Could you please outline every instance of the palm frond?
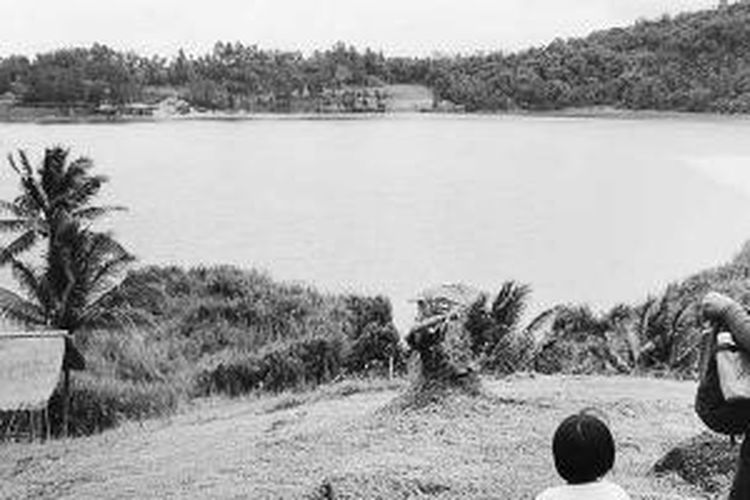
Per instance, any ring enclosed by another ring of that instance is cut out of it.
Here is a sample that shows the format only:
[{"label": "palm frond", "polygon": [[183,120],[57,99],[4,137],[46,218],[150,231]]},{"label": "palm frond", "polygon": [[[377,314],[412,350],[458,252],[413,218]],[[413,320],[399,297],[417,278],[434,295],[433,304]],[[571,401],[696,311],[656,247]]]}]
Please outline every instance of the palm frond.
[{"label": "palm frond", "polygon": [[524,330],[525,335],[533,341],[534,347],[537,351],[554,340],[556,334],[554,327],[558,317],[566,310],[564,306],[558,305],[542,312],[533,319]]},{"label": "palm frond", "polygon": [[123,206],[102,206],[98,207],[88,207],[72,211],[72,216],[76,219],[90,221],[94,220],[114,212],[122,212],[127,211],[127,208]]},{"label": "palm frond", "polygon": [[10,166],[19,176],[23,175],[20,169],[16,163],[12,153],[8,153],[6,157]]},{"label": "palm frond", "polygon": [[636,329],[627,326],[624,330],[626,344],[627,344],[632,364],[636,367],[638,367],[642,353],[642,349],[641,342],[640,338]]},{"label": "palm frond", "polygon": [[33,204],[41,211],[48,215],[51,214],[51,208],[48,197],[45,191],[38,181],[32,176],[24,177],[21,182],[25,193]]},{"label": "palm frond", "polygon": [[32,247],[37,240],[38,236],[36,231],[31,230],[25,232],[14,240],[7,246],[3,248],[0,248],[0,265],[6,264],[16,256]]},{"label": "palm frond", "polygon": [[110,233],[102,233],[86,231],[85,234],[89,251],[87,257],[96,262],[104,260],[106,258],[117,258],[130,255],[121,244],[114,239]]},{"label": "palm frond", "polygon": [[81,319],[81,323],[90,328],[119,328],[124,329],[142,327],[154,327],[156,324],[154,319],[148,312],[138,308],[122,307],[100,307],[97,305],[92,305],[86,309]]},{"label": "palm frond", "polygon": [[43,310],[36,304],[23,298],[10,290],[4,288],[0,288],[0,317],[23,323],[29,325],[41,325],[45,324],[45,316]]},{"label": "palm frond", "polygon": [[22,170],[22,175],[30,177],[33,176],[33,169],[26,153],[25,150],[18,149],[18,154],[21,160]]},{"label": "palm frond", "polygon": [[514,281],[507,281],[503,285],[491,306],[491,314],[497,325],[501,326],[508,330],[514,329],[518,324],[526,306],[526,302],[531,292],[530,286],[525,284],[520,284]]},{"label": "palm frond", "polygon": [[0,233],[19,232],[24,230],[28,228],[30,224],[30,220],[19,218],[15,218],[13,219],[0,219]]},{"label": "palm frond", "polygon": [[37,271],[29,264],[13,259],[11,262],[11,270],[14,277],[23,291],[30,297],[35,298],[38,304],[44,303],[40,296],[40,290],[42,287]]},{"label": "palm frond", "polygon": [[101,188],[105,178],[98,176],[84,178],[81,183],[71,187],[69,191],[63,194],[62,198],[70,204],[71,208],[84,205],[91,199],[97,195]]},{"label": "palm frond", "polygon": [[21,215],[21,211],[18,205],[12,202],[5,200],[0,200],[0,213],[4,213],[12,215],[17,217]]},{"label": "palm frond", "polygon": [[131,255],[127,254],[114,257],[98,266],[90,280],[90,285],[94,287],[98,286],[103,281],[119,277],[126,267],[135,261],[135,257]]},{"label": "palm frond", "polygon": [[[92,169],[94,164],[90,158],[86,157],[79,157],[71,162],[68,166],[66,176],[72,177],[73,176],[84,175],[84,176],[88,174],[88,171]],[[102,178],[106,183],[107,177],[102,175],[98,177]]]}]

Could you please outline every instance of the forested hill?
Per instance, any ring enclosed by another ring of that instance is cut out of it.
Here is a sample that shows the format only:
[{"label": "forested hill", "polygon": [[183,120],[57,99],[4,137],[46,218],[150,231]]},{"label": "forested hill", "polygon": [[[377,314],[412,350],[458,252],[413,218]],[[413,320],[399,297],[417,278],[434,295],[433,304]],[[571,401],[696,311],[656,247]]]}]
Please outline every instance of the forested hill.
[{"label": "forested hill", "polygon": [[665,16],[656,21],[639,21],[633,26],[597,32],[583,39],[556,40],[545,47],[508,55],[494,54],[438,61],[440,68],[433,72],[431,82],[440,97],[465,105],[468,110],[499,110],[513,108],[541,110],[589,106],[611,106],[634,109],[729,112],[750,112],[750,5],[744,2],[725,9],[682,14],[672,18]]},{"label": "forested hill", "polygon": [[137,102],[155,102],[168,96],[181,97],[194,106],[216,109],[280,111],[319,110],[336,99],[346,110],[355,105],[353,89],[376,89],[386,84],[423,84],[435,90],[436,102],[447,101],[470,111],[541,110],[599,106],[638,109],[725,112],[750,112],[750,5],[744,1],[721,10],[710,10],[639,22],[632,26],[593,33],[585,38],[553,41],[550,45],[509,54],[497,53],[431,58],[389,57],[370,50],[360,51],[342,44],[306,56],[300,53],[260,49],[252,45],[217,43],[210,53],[193,57],[181,51],[171,59],[119,52],[104,46],[57,50],[31,59],[21,56],[0,57],[0,100],[18,105],[89,107]]}]

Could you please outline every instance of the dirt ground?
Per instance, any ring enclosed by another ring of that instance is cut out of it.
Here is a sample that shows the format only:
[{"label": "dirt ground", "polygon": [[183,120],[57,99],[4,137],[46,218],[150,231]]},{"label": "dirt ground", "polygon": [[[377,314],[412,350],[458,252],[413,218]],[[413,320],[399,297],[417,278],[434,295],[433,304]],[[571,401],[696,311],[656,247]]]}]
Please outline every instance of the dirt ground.
[{"label": "dirt ground", "polygon": [[649,473],[651,466],[673,446],[705,430],[691,409],[695,383],[643,378],[518,376],[507,379],[484,379],[484,386],[494,398],[451,402],[447,406],[397,414],[382,410],[400,391],[393,388],[363,392],[361,387],[308,394],[234,400],[214,399],[201,401],[172,418],[130,424],[94,437],[40,444],[0,444],[0,498],[248,498],[255,499],[288,498],[414,498],[531,499],[547,486],[559,484],[552,461],[549,442],[559,420],[585,407],[595,407],[608,419],[617,443],[617,461],[611,479],[626,488],[635,499],[709,498],[675,476],[657,477]]}]

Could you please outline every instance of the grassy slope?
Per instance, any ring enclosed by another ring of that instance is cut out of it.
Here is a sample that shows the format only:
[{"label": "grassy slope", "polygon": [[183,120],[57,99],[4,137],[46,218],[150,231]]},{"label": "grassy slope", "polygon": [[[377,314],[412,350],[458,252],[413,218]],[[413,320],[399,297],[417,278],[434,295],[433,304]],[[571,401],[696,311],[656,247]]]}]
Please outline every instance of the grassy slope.
[{"label": "grassy slope", "polygon": [[387,105],[387,110],[393,112],[410,112],[428,110],[432,110],[433,100],[433,95],[432,90],[427,87],[422,85],[404,84],[398,84],[394,85],[386,85],[385,90],[388,96]]},{"label": "grassy slope", "polygon": [[445,408],[394,415],[379,410],[399,393],[392,386],[361,394],[361,387],[342,385],[324,388],[305,396],[290,395],[240,401],[209,400],[169,420],[132,424],[94,437],[65,442],[7,445],[0,448],[0,497],[79,498],[281,498],[305,498],[327,481],[339,498],[531,498],[543,488],[557,482],[548,445],[556,425],[564,416],[590,405],[605,411],[618,443],[618,458],[613,478],[639,499],[667,499],[679,494],[700,499],[700,494],[675,478],[655,478],[647,473],[651,465],[676,443],[694,435],[703,429],[691,409],[694,383],[651,379],[587,377],[540,377],[485,381],[488,390],[503,399],[450,405]]}]

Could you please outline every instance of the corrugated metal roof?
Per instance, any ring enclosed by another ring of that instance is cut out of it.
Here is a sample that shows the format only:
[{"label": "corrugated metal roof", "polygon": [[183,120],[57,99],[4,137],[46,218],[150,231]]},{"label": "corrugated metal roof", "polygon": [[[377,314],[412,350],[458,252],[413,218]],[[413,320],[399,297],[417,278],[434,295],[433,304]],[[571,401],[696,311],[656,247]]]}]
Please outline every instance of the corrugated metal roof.
[{"label": "corrugated metal roof", "polygon": [[65,351],[65,341],[64,332],[17,332],[0,334],[0,410],[6,411],[19,410],[40,410],[46,406],[59,380]]}]

